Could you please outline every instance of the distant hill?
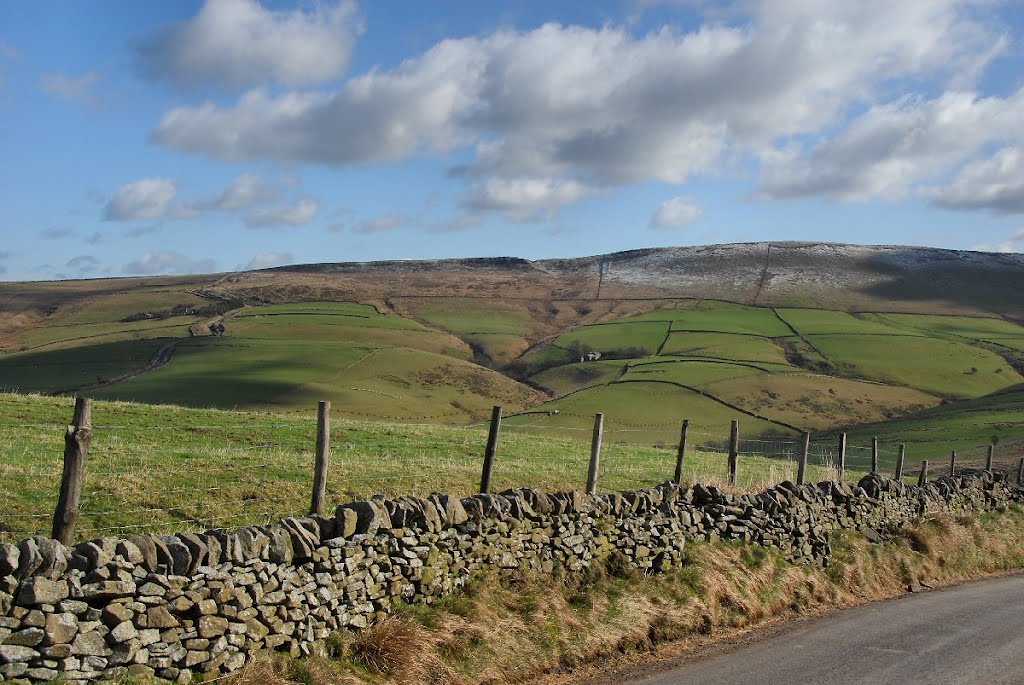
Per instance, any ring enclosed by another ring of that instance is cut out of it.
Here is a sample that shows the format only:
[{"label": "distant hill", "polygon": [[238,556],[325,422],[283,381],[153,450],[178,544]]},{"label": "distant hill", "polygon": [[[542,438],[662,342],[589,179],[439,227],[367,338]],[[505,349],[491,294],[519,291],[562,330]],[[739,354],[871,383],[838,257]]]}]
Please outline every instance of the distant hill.
[{"label": "distant hill", "polygon": [[[747,434],[770,435],[852,428],[944,407],[928,424],[950,423],[957,404],[992,396],[983,406],[1005,416],[1006,390],[1024,382],[1024,255],[904,247],[772,242],[698,247],[647,249],[572,259],[492,258],[309,264],[229,274],[0,284],[0,389],[53,393],[84,392],[99,397],[203,406],[308,409],[316,399],[331,399],[336,413],[357,418],[463,423],[485,419],[493,403],[503,404],[517,423],[578,432],[600,411],[625,441],[670,442],[681,418],[690,418],[696,428],[720,434],[731,417],[742,416]],[[1024,439],[1023,420],[992,433],[1008,440]]]}]

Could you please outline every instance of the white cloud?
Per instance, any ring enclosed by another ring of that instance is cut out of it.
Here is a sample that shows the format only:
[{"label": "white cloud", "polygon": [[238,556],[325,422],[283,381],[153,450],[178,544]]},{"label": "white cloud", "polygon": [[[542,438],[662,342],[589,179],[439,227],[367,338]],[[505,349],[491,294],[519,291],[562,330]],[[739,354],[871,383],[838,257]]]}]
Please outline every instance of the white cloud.
[{"label": "white cloud", "polygon": [[471,186],[464,203],[471,211],[496,211],[518,221],[544,221],[553,217],[561,208],[573,204],[592,191],[577,181],[542,178],[509,178],[496,176]]},{"label": "white cloud", "polygon": [[[775,198],[822,196],[845,200],[860,200],[873,197],[899,198],[915,192],[922,182],[939,178],[963,164],[993,143],[1024,139],[1020,123],[1024,118],[1024,93],[1023,89],[1006,98],[995,97],[981,98],[969,92],[947,92],[931,100],[909,98],[873,107],[858,117],[835,138],[821,142],[806,156],[780,157],[768,163],[759,190],[765,196]],[[987,185],[993,169],[976,169],[961,181],[959,197],[946,197],[950,204],[966,204],[970,201],[962,193],[977,194],[979,181]],[[931,189],[927,193],[938,198],[949,195],[946,191]]]},{"label": "white cloud", "polygon": [[272,81],[292,86],[301,86],[325,82],[340,76],[347,67],[355,36],[359,31],[355,2],[316,2],[308,12],[301,9],[272,11],[253,0],[208,0],[197,15],[188,21],[169,28],[146,41],[139,50],[140,65],[144,74],[156,80],[163,80],[185,89],[201,87],[243,88]]},{"label": "white cloud", "polygon": [[170,274],[179,273],[209,273],[215,271],[215,263],[213,259],[205,259],[193,260],[177,252],[171,251],[162,251],[158,252],[147,252],[135,261],[123,265],[122,270],[123,274],[150,275],[166,273]]},{"label": "white cloud", "polygon": [[650,218],[649,227],[655,229],[683,229],[699,217],[702,213],[702,209],[688,198],[679,196],[669,199],[662,203]]},{"label": "white cloud", "polygon": [[161,178],[146,178],[121,186],[114,197],[107,204],[104,211],[105,220],[117,221],[157,220],[166,218],[171,212],[171,203],[177,194],[176,185],[172,180]]},{"label": "white cloud", "polygon": [[319,202],[313,197],[301,197],[290,204],[253,211],[244,217],[245,224],[250,228],[261,228],[287,226],[301,226],[306,224],[314,218],[319,210]]},{"label": "white cloud", "polygon": [[246,270],[253,270],[270,268],[294,263],[294,257],[291,253],[285,252],[262,252],[255,255],[244,268]]},{"label": "white cloud", "polygon": [[[929,192],[935,205],[951,209],[987,209],[995,213],[1006,214],[1024,214],[1024,145],[1016,147],[1004,147],[989,158],[973,162],[965,166],[949,186]],[[1018,114],[1018,121],[1024,121],[1024,107]]]},{"label": "white cloud", "polygon": [[[230,107],[212,103],[170,110],[151,134],[155,143],[224,160],[267,160],[340,166],[384,162],[469,148],[474,154],[469,164],[454,171],[467,182],[466,206],[525,220],[550,217],[561,208],[601,189],[651,180],[680,184],[696,174],[715,171],[738,154],[778,161],[780,151],[841,124],[848,111],[873,104],[879,95],[927,78],[965,85],[1005,44],[1005,37],[994,32],[971,8],[953,0],[918,0],[894,4],[888,0],[765,0],[747,16],[731,17],[732,25],[716,19],[687,34],[668,27],[639,37],[615,26],[595,29],[549,24],[527,32],[504,30],[482,37],[445,40],[391,70],[377,69],[352,78],[334,92],[249,92]],[[785,192],[784,168],[777,166],[773,187]]]},{"label": "white cloud", "polygon": [[232,184],[215,196],[198,204],[199,208],[223,211],[232,211],[245,210],[273,200],[279,197],[280,193],[274,185],[264,181],[261,175],[256,173],[247,173],[239,176]]},{"label": "white cloud", "polygon": [[977,244],[972,247],[973,250],[988,252],[1007,253],[1024,253],[1024,229],[1020,229],[1003,241],[996,243],[987,243]]},{"label": "white cloud", "polygon": [[55,98],[65,101],[94,106],[101,103],[94,90],[99,78],[97,72],[88,72],[80,77],[74,78],[61,73],[55,73],[44,75],[40,81],[40,88],[45,92]]}]

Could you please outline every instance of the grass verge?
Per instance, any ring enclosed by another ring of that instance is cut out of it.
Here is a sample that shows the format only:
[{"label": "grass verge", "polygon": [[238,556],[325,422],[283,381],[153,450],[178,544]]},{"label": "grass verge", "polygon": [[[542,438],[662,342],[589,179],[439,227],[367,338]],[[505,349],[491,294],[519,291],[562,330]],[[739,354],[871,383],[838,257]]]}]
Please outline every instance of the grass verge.
[{"label": "grass verge", "polygon": [[1024,508],[1015,507],[974,517],[937,516],[889,533],[882,544],[871,544],[857,532],[834,535],[832,564],[824,570],[788,563],[772,550],[736,543],[695,543],[688,547],[689,561],[679,572],[641,578],[613,560],[587,577],[572,579],[562,575],[516,577],[500,582],[491,575],[474,580],[464,594],[448,597],[433,606],[410,606],[375,628],[356,634],[333,635],[328,656],[297,660],[284,658],[253,662],[243,673],[226,681],[232,685],[302,685],[435,683],[441,685],[531,682],[568,683],[636,661],[682,653],[720,637],[768,623],[903,594],[908,584],[938,586],[1015,570],[1024,566]]}]

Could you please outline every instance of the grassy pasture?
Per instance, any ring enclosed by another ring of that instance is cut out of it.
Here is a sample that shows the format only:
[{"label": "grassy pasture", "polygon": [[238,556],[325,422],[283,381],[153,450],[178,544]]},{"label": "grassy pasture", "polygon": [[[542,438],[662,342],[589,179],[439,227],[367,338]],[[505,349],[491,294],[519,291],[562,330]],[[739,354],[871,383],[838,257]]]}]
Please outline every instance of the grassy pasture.
[{"label": "grassy pasture", "polygon": [[662,355],[684,355],[748,361],[771,362],[786,364],[785,354],[778,344],[768,338],[737,334],[689,332],[673,331],[662,351]]},{"label": "grassy pasture", "polygon": [[156,338],[141,340],[88,345],[64,349],[44,350],[0,356],[0,389],[27,392],[53,392],[82,386],[108,380],[144,366],[168,340]]},{"label": "grassy pasture", "polygon": [[912,387],[928,392],[958,397],[977,397],[1021,382],[1021,377],[1001,357],[984,349],[953,341],[922,337],[895,337],[851,334],[847,335],[820,335],[806,336],[842,371],[881,382]]},{"label": "grassy pasture", "polygon": [[938,398],[914,389],[818,375],[792,373],[788,374],[759,374],[713,382],[705,387],[709,392],[746,409],[815,431],[829,429],[840,426],[881,421],[898,414],[910,412],[937,404]]},{"label": "grassy pasture", "polygon": [[709,439],[721,441],[727,438],[730,421],[739,418],[745,434],[780,433],[788,434],[793,432],[772,422],[744,416],[739,412],[693,391],[671,383],[644,380],[639,382],[621,382],[582,390],[569,396],[555,400],[520,416],[509,418],[510,425],[523,426],[552,430],[566,435],[589,434],[596,413],[604,414],[608,441],[647,444],[673,444],[678,438],[679,425],[683,419],[689,419],[695,435],[699,433]]},{"label": "grassy pasture", "polygon": [[1024,342],[1024,327],[1012,323],[1001,319],[990,318],[941,316],[898,314],[883,314],[878,317],[895,322],[900,325],[926,331],[936,332],[981,340],[1000,338],[1016,339]]},{"label": "grassy pasture", "polygon": [[184,340],[179,344],[173,360],[164,367],[116,385],[95,390],[95,396],[110,399],[127,399],[154,404],[173,402],[199,407],[240,408],[274,407],[303,409],[322,399],[332,400],[340,410],[364,417],[390,417],[405,420],[431,420],[463,423],[483,415],[495,401],[507,402],[511,410],[523,408],[538,401],[534,393],[503,376],[458,359],[424,351],[345,342],[203,337]]},{"label": "grassy pasture", "polygon": [[[125,530],[161,532],[266,523],[282,516],[304,514],[308,505],[315,438],[315,413],[283,415],[96,401],[93,412],[94,436],[87,463],[79,535],[82,539]],[[440,491],[461,495],[473,494],[478,484],[487,431],[484,425],[461,427],[354,421],[335,415],[332,421],[331,462],[328,480],[328,507],[381,492],[392,496]],[[30,533],[48,531],[59,484],[64,427],[71,415],[72,399],[0,394],[0,440],[3,445],[0,476],[5,484],[5,505],[0,515],[0,540],[19,539]],[[581,488],[585,483],[589,452],[590,432],[554,431],[510,422],[502,433],[494,473],[495,490],[524,485],[554,490]],[[603,455],[599,489],[609,491],[654,485],[671,477],[675,461],[674,438],[665,449],[623,444],[611,425]],[[739,485],[755,489],[794,475],[793,462],[750,453],[741,462]],[[697,448],[706,441],[695,429],[684,475],[686,481],[723,482],[726,472],[725,454]],[[712,437],[720,441],[727,433],[727,425]]]},{"label": "grassy pasture", "polygon": [[997,459],[1015,459],[1024,455],[1024,385],[982,397],[934,407],[902,417],[854,428],[849,434],[863,443],[875,434],[882,442],[892,446],[904,441],[908,445],[908,454],[913,460],[947,458],[951,449],[958,449],[966,458],[978,458],[984,446],[995,442]]},{"label": "grassy pasture", "polygon": [[581,327],[560,335],[555,342],[558,347],[565,348],[577,343],[596,351],[607,352],[613,350],[632,348],[640,349],[649,354],[654,354],[664,341],[670,328],[668,322],[651,322],[625,320],[621,322],[590,325]]},{"label": "grassy pasture", "polygon": [[777,309],[779,315],[802,335],[820,334],[838,334],[842,333],[853,334],[912,334],[914,333],[899,329],[871,317],[857,316],[844,312],[815,309]]},{"label": "grassy pasture", "polygon": [[766,375],[764,371],[745,365],[663,357],[652,357],[631,364],[623,378],[627,380],[669,381],[703,389],[714,383],[728,379],[743,378],[755,375]]},{"label": "grassy pasture", "polygon": [[532,377],[533,381],[552,391],[557,398],[574,391],[587,387],[605,384],[613,380],[621,374],[626,362],[621,360],[565,364],[546,370]]},{"label": "grassy pasture", "polygon": [[14,347],[21,351],[43,348],[54,349],[101,343],[106,343],[158,337],[187,337],[189,326],[199,320],[195,317],[182,316],[163,319],[146,320],[131,322],[112,322],[50,327],[29,329],[6,341],[8,347]]},{"label": "grassy pasture", "polygon": [[74,325],[115,322],[124,317],[146,312],[154,314],[169,311],[179,306],[201,309],[211,306],[210,301],[181,290],[156,290],[144,289],[113,293],[64,306],[60,306],[54,314],[47,319],[47,325]]},{"label": "grassy pasture", "polygon": [[671,321],[673,331],[707,331],[778,337],[793,335],[791,331],[777,318],[770,308],[751,307],[723,302],[702,301],[685,308],[664,309],[629,317],[628,321]]}]

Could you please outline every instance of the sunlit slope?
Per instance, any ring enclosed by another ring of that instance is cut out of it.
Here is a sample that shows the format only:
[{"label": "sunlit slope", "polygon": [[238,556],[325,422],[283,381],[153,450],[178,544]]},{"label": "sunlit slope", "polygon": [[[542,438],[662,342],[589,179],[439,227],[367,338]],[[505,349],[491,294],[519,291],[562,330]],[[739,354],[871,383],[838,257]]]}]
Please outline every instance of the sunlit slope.
[{"label": "sunlit slope", "polygon": [[[354,417],[461,423],[485,418],[493,404],[500,403],[517,412],[542,401],[542,395],[494,371],[472,364],[470,348],[459,338],[395,315],[380,313],[374,306],[355,303],[316,302],[239,308],[214,319],[224,327],[224,335],[189,335],[189,326],[175,331],[179,336],[135,342],[88,343],[92,338],[66,339],[59,348],[0,357],[0,385],[27,390],[53,392],[81,388],[94,397],[201,407],[307,409],[319,400],[332,400],[337,413]],[[170,346],[170,352],[159,367],[113,383],[108,380],[133,369],[143,370],[162,346]],[[192,332],[209,333],[206,326],[197,326]],[[87,325],[116,327],[113,322]]]},{"label": "sunlit slope", "polygon": [[[545,419],[545,423],[571,423],[565,417],[594,407],[598,399],[618,411],[634,400],[651,424],[680,420],[679,412],[695,407],[693,395],[751,419],[816,431],[880,421],[930,408],[950,399],[982,396],[1024,381],[1013,365],[1021,366],[1021,357],[1003,354],[983,337],[999,336],[1003,351],[1024,342],[1024,328],[1002,319],[888,315],[808,309],[778,309],[705,301],[682,303],[615,320],[607,315],[598,323],[577,327],[526,355],[518,364],[532,373],[531,380],[555,393],[559,413]],[[659,384],[657,399],[642,399],[630,383]],[[600,354],[600,361],[580,361],[579,355]]]}]

